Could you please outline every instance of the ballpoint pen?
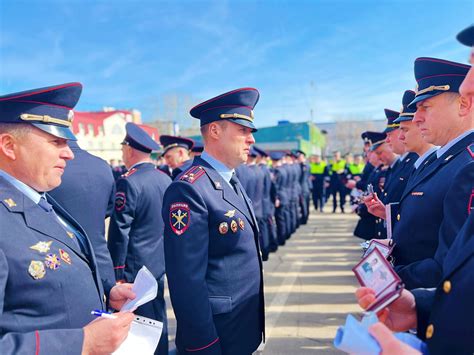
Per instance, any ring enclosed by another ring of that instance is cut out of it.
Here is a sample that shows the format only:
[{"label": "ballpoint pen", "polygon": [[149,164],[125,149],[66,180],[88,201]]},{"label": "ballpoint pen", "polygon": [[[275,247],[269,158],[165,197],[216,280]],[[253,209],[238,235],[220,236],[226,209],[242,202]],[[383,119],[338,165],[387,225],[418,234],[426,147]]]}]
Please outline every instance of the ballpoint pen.
[{"label": "ballpoint pen", "polygon": [[101,317],[109,319],[114,319],[118,318],[114,315],[100,310],[95,310],[90,312],[92,313],[90,314],[97,316],[97,317]]}]

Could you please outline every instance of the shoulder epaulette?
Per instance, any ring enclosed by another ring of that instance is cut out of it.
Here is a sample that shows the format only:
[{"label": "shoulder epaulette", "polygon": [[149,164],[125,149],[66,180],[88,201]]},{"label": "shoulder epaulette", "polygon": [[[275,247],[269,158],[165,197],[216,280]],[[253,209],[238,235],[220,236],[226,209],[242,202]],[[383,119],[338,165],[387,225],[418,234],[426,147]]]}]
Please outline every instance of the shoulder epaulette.
[{"label": "shoulder epaulette", "polygon": [[193,166],[183,173],[179,179],[181,181],[186,181],[190,183],[193,183],[206,173],[202,166]]},{"label": "shoulder epaulette", "polygon": [[467,149],[473,159],[474,157],[474,143],[470,144],[467,148]]},{"label": "shoulder epaulette", "polygon": [[135,168],[133,168],[131,169],[125,173],[121,175],[121,177],[126,178],[130,176],[136,172],[138,170]]}]

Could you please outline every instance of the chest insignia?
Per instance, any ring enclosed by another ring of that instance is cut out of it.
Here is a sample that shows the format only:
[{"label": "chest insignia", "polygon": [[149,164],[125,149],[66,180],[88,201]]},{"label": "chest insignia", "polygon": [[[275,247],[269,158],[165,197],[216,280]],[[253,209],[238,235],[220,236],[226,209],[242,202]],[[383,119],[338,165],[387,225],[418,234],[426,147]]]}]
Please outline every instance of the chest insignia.
[{"label": "chest insignia", "polygon": [[44,265],[42,261],[38,261],[32,260],[29,265],[28,272],[33,279],[37,280],[42,279],[45,275],[46,271]]},{"label": "chest insignia", "polygon": [[424,192],[412,192],[411,195],[414,196],[423,196],[424,194]]},{"label": "chest insignia", "polygon": [[238,228],[237,222],[234,220],[231,221],[231,226],[230,224],[232,232],[235,233],[237,232]]},{"label": "chest insignia", "polygon": [[63,260],[66,263],[70,265],[71,265],[71,258],[69,254],[70,253],[68,253],[62,249],[59,249],[59,253],[62,261]]},{"label": "chest insignia", "polygon": [[240,218],[238,218],[238,220],[239,226],[241,230],[244,230],[245,225],[244,221]]},{"label": "chest insignia", "polygon": [[228,211],[224,214],[225,216],[230,218],[234,217],[236,210],[230,210]]},{"label": "chest insignia", "polygon": [[52,243],[52,241],[45,242],[41,241],[30,247],[30,249],[35,250],[41,253],[45,253],[49,251]]},{"label": "chest insignia", "polygon": [[55,254],[54,254],[51,253],[46,255],[44,264],[50,269],[53,270],[57,270],[59,267],[61,263],[59,257]]},{"label": "chest insignia", "polygon": [[221,222],[219,226],[218,230],[219,228],[219,233],[222,234],[222,235],[227,233],[229,228],[228,223],[226,222],[222,222],[222,224]]}]

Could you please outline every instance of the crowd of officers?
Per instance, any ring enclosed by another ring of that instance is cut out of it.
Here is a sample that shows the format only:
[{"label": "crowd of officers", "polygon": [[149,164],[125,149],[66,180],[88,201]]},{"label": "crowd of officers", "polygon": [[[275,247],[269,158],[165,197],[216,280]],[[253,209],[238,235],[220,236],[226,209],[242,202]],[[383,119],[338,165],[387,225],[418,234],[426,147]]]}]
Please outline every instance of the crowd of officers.
[{"label": "crowd of officers", "polygon": [[[417,84],[416,90],[406,90],[402,96],[402,107],[400,111],[385,109],[387,125],[383,132],[364,132],[362,136],[367,158],[367,164],[360,178],[348,181],[347,186],[356,192],[358,204],[356,210],[360,218],[354,234],[358,237],[368,240],[374,239],[393,248],[390,258],[394,270],[403,281],[404,287],[401,297],[378,314],[380,322],[369,330],[377,340],[384,354],[417,354],[428,349],[430,354],[472,354],[474,350],[474,329],[472,325],[474,288],[473,270],[474,260],[474,74],[471,66],[442,59],[422,57],[415,60],[414,71]],[[390,331],[416,331],[417,337],[425,341],[427,348],[414,349],[394,337]],[[356,291],[357,301],[366,309],[376,298],[375,290],[362,287]],[[458,34],[459,41],[471,47],[474,45],[474,25]],[[469,61],[474,64],[474,51]]]},{"label": "crowd of officers", "polygon": [[[406,285],[401,297],[378,316],[393,330],[418,329],[418,336],[426,340],[431,353],[472,353],[474,349],[472,319],[474,315],[473,245],[474,173],[474,75],[469,65],[433,58],[418,58],[415,62],[416,91],[407,90],[402,97],[402,111],[386,110],[387,126],[384,132],[364,132],[367,165],[342,160],[337,152],[329,167],[316,155],[309,166],[303,151],[267,152],[255,146],[253,110],[260,97],[255,88],[238,89],[219,95],[192,108],[189,114],[200,121],[203,148],[193,153],[194,142],[183,137],[161,136],[162,149],[141,127],[128,122],[122,148],[125,173],[79,148],[70,129],[82,84],[71,83],[0,96],[0,353],[5,354],[34,353],[107,354],[115,351],[127,337],[135,313],[165,323],[156,352],[168,354],[164,277],[166,272],[172,305],[177,321],[176,345],[178,353],[251,355],[265,338],[263,262],[295,232],[299,225],[307,223],[312,186],[316,208],[321,210],[325,200],[324,187],[338,197],[342,213],[348,190],[361,220],[354,234],[365,239],[378,239],[393,247],[393,266]],[[157,279],[158,297],[132,312],[119,312],[125,302],[136,297],[132,289],[136,274],[145,265]],[[371,331],[386,353],[408,353],[413,350],[398,342],[386,326],[377,323]],[[355,293],[361,307],[367,307],[375,298],[374,291],[363,287]],[[459,41],[472,47],[474,43],[474,25],[459,34]],[[167,165],[155,166],[151,153],[160,149]],[[113,317],[93,318],[93,311],[116,311]],[[111,222],[106,239],[104,221],[108,216]]]}]

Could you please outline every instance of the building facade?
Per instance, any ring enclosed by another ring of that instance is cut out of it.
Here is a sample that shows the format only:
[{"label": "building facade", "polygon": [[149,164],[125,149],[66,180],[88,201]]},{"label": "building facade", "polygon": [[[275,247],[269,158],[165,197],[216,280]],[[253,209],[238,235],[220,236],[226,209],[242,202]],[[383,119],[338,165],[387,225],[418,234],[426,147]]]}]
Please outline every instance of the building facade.
[{"label": "building facade", "polygon": [[121,145],[126,133],[125,126],[127,122],[134,122],[144,129],[155,141],[159,141],[159,132],[157,128],[142,124],[139,111],[133,111],[109,109],[103,111],[95,112],[75,112],[74,116],[72,129],[78,140],[79,146],[94,155],[98,156],[107,161],[114,159],[119,160],[122,158]]}]

